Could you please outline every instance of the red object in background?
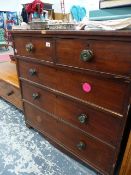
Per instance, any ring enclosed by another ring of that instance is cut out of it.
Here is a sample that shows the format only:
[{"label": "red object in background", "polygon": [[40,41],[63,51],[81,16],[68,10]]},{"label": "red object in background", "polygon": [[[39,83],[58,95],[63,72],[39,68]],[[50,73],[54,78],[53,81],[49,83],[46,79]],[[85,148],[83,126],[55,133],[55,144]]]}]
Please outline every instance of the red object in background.
[{"label": "red object in background", "polygon": [[6,24],[10,23],[14,23],[14,20],[6,20]]},{"label": "red object in background", "polygon": [[44,3],[39,0],[34,0],[33,2],[26,5],[26,11],[27,13],[31,13],[38,12],[39,14],[42,13],[44,5]]},{"label": "red object in background", "polygon": [[32,4],[30,3],[31,4],[27,4],[25,8],[27,13],[33,13],[32,8]]}]

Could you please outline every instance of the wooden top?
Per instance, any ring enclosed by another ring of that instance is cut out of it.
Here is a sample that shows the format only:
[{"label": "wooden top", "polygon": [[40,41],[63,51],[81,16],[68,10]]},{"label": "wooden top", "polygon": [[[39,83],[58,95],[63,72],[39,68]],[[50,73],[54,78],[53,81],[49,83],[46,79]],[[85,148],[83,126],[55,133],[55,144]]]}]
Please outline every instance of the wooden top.
[{"label": "wooden top", "polygon": [[0,79],[1,79],[17,87],[19,87],[19,85],[17,73],[16,68],[16,64],[9,62],[3,62],[1,63],[0,64]]},{"label": "wooden top", "polygon": [[129,36],[127,37],[131,36],[131,30],[124,30],[110,31],[112,30],[108,31],[101,30],[99,31],[95,30],[91,31],[77,30],[14,30],[10,32],[13,33],[17,33],[15,34],[20,33],[18,34],[22,33],[21,34],[23,33],[34,34],[38,33],[36,34],[43,34],[52,35],[56,34],[63,35],[86,35],[90,36],[91,35],[96,36],[100,35],[98,36],[125,36],[123,37]]}]

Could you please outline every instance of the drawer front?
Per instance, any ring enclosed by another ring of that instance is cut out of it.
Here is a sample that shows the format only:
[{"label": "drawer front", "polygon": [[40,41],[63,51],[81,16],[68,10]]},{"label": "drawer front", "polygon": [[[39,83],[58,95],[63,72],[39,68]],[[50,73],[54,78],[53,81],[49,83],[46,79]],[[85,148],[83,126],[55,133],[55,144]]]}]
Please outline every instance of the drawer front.
[{"label": "drawer front", "polygon": [[21,98],[20,89],[17,88],[10,84],[9,84],[6,82],[2,80],[0,80],[0,96],[2,97],[17,107],[21,109],[22,109],[22,105]]},{"label": "drawer front", "polygon": [[78,158],[102,171],[107,173],[107,174],[111,171],[113,164],[114,150],[110,147],[87,136],[82,134],[79,130],[73,128],[52,117],[40,111],[25,103],[24,103],[26,118],[27,123],[29,122],[32,126],[36,128],[47,136],[54,140],[59,144],[78,157]]},{"label": "drawer front", "polygon": [[113,117],[107,113],[105,113],[92,109],[85,105],[83,105],[77,102],[55,94],[34,86],[30,84],[22,82],[22,85],[23,99],[30,102],[35,105],[51,113],[55,114],[56,117],[60,118],[74,126],[77,127],[82,130],[103,140],[112,145],[116,146],[120,140],[119,141],[121,134],[122,131],[121,126],[122,122],[119,118],[115,117]]},{"label": "drawer front", "polygon": [[[127,92],[128,92],[129,84],[114,79],[114,80],[107,78],[99,78],[95,76],[91,75],[86,75],[79,73],[67,71],[64,71],[57,69],[36,64],[24,62],[19,60],[20,61],[19,68],[20,76],[22,77],[30,80],[44,85],[57,90],[63,92],[68,95],[78,99],[78,100],[82,100],[87,103],[104,108],[109,111],[115,112],[120,114],[123,115],[124,110],[124,106],[125,106],[127,102],[125,97]],[[32,76],[29,72],[34,69],[36,73]]]},{"label": "drawer front", "polygon": [[84,69],[89,69],[97,71],[105,72],[113,74],[117,74],[127,76],[131,76],[131,61],[130,57],[131,53],[131,48],[130,43],[126,42],[114,41],[96,41],[91,40],[65,39],[60,39],[56,40],[56,55],[57,63],[69,66],[78,67]]},{"label": "drawer front", "polygon": [[47,38],[43,38],[27,37],[16,37],[15,40],[15,48],[17,52],[17,55],[25,56],[33,58],[38,58],[36,59],[43,60],[53,62],[52,51],[53,45],[53,41],[51,39]]},{"label": "drawer front", "polygon": [[27,101],[51,113],[54,113],[55,109],[56,97],[54,94],[40,88],[34,86],[26,82],[21,82],[22,90],[22,99]]}]

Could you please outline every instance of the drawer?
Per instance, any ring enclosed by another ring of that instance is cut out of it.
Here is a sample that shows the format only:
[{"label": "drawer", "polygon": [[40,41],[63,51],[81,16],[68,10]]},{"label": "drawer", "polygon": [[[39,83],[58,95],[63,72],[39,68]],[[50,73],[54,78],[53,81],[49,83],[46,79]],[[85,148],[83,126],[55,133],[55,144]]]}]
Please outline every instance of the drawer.
[{"label": "drawer", "polygon": [[117,74],[127,76],[131,76],[131,61],[130,57],[131,53],[131,46],[129,42],[113,41],[105,41],[90,40],[74,39],[59,39],[57,40],[56,41],[56,59],[57,64],[65,65],[69,66],[78,67],[86,70],[87,69],[104,72],[112,74]]},{"label": "drawer", "polygon": [[21,96],[20,89],[19,89],[8,83],[2,80],[0,80],[0,96],[4,98],[4,99],[8,101],[20,109],[22,109],[22,105]]},{"label": "drawer", "polygon": [[22,99],[27,101],[51,113],[54,113],[55,109],[56,97],[53,93],[50,92],[34,86],[33,85],[26,82],[22,82],[21,80],[22,94]]},{"label": "drawer", "polygon": [[[91,75],[85,75],[81,73],[79,73],[68,71],[61,70],[50,67],[46,67],[42,65],[30,63],[19,60],[20,62],[19,67],[20,77],[30,80],[51,88],[59,91],[71,97],[89,104],[89,105],[101,108],[119,115],[123,115],[125,106],[128,102],[126,97],[129,90],[129,84],[125,82],[119,81],[115,79],[105,78],[101,78],[97,76]],[[35,74],[31,75],[30,74],[34,69]]]},{"label": "drawer", "polygon": [[69,151],[74,155],[83,161],[90,164],[93,167],[95,167],[102,172],[106,173],[104,174],[109,174],[114,162],[113,161],[115,154],[114,152],[115,150],[105,144],[87,136],[82,133],[78,130],[73,128],[50,116],[29,105],[26,103],[24,103],[26,118],[26,122],[30,124],[32,126],[36,128],[46,136],[47,136],[63,147]]},{"label": "drawer", "polygon": [[99,138],[108,143],[115,146],[119,143],[122,130],[122,122],[118,117],[114,117],[108,113],[100,112],[99,110],[95,110],[87,106],[77,102],[61,96],[55,94],[34,86],[30,84],[23,82],[22,81],[22,85],[23,99],[27,101],[28,101],[44,110],[48,111],[47,112],[55,114],[56,117],[60,118],[65,121],[94,136]]},{"label": "drawer", "polygon": [[43,60],[53,62],[52,50],[53,48],[53,43],[52,39],[39,37],[40,38],[32,37],[16,37],[15,40],[15,48],[17,52],[17,55],[25,56],[33,58],[38,58],[36,59]]}]

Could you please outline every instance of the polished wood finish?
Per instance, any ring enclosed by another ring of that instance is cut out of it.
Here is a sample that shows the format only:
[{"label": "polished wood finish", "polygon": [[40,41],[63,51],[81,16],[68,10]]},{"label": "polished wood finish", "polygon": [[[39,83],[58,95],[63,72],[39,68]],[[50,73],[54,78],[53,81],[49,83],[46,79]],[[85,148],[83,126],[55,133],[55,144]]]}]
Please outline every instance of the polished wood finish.
[{"label": "polished wood finish", "polygon": [[[117,112],[121,117],[124,112],[124,104],[126,103],[125,98],[129,92],[129,84],[128,82],[118,81],[114,79],[107,79],[92,75],[93,74],[87,75],[83,75],[83,73],[78,73],[70,71],[62,70],[55,68],[47,66],[39,65],[38,64],[21,61],[19,61],[19,67],[20,77],[27,79],[51,88],[53,89],[57,89],[57,90],[78,99],[91,104],[92,105],[96,105],[101,108],[102,107],[106,109],[104,110],[109,110],[113,113]],[[90,84],[92,89],[90,93],[83,92],[82,85],[86,82]],[[36,70],[36,74],[32,76],[29,72],[31,68],[35,70]],[[58,77],[56,78],[51,78],[53,77]],[[66,77],[71,77],[69,78]]]},{"label": "polished wood finish", "polygon": [[63,150],[64,149],[76,158],[92,167],[101,174],[108,175],[114,174],[114,170],[117,162],[128,115],[130,105],[131,85],[131,63],[130,54],[131,32],[123,31],[111,31],[113,32],[99,31],[88,32],[84,31],[12,31],[12,35],[14,40],[16,51],[16,57],[20,83],[21,87],[22,97],[24,104],[25,120],[27,125],[35,128],[39,131]]},{"label": "polished wood finish", "polygon": [[[54,61],[51,59],[53,59],[52,55],[53,51],[52,49],[53,47],[53,43],[52,39],[44,38],[45,39],[41,38],[38,39],[37,37],[31,38],[33,37],[26,37],[24,38],[20,37],[15,39],[15,43],[16,47],[15,48],[18,55],[21,55],[29,57],[41,59],[42,61],[42,59],[48,61]],[[32,44],[33,48],[32,46],[32,51],[27,50],[26,46],[28,45],[26,44]]]},{"label": "polished wood finish", "polygon": [[[56,54],[57,64],[70,66],[77,67],[83,69],[90,69],[96,71],[106,72],[112,74],[119,74],[123,75],[130,76],[131,72],[130,66],[131,68],[130,59],[130,54],[131,46],[129,46],[128,42],[109,41],[107,45],[106,41],[101,41],[91,40],[87,38],[86,37],[85,41],[76,39],[62,39],[56,40]],[[93,56],[90,60],[85,62],[80,58],[80,53],[84,50],[88,50],[92,51],[93,55]],[[114,48],[115,45],[115,50]]]},{"label": "polished wood finish", "polygon": [[121,168],[119,175],[130,175],[131,173],[131,133],[130,131],[128,142],[126,148],[126,149],[123,160]]},{"label": "polished wood finish", "polygon": [[[122,119],[121,121],[118,117],[115,117],[112,115],[108,113],[106,114],[98,110],[94,110],[88,106],[84,105],[85,104],[81,105],[81,103],[71,100],[68,98],[61,96],[60,96],[55,93],[36,87],[31,84],[27,82],[22,82],[22,86],[23,98],[24,101],[29,102],[40,108],[53,114],[59,118],[60,118],[69,124],[73,125],[75,127],[77,126],[79,129],[84,131],[90,133],[90,135],[94,135],[99,138],[106,142],[109,144],[116,146],[120,140],[119,141],[119,137],[121,132]],[[80,122],[78,118],[81,114],[85,114],[87,116],[87,120],[83,123]],[[38,98],[34,99],[32,94],[38,94]]]},{"label": "polished wood finish", "polygon": [[[65,124],[59,120],[54,117],[49,116],[48,114],[44,113],[25,103],[24,105],[25,107],[25,113],[27,117],[26,120],[30,122],[31,120],[31,124],[44,134],[47,135],[53,139],[58,143],[62,145],[79,157],[85,161],[89,162],[91,164],[96,164],[94,165],[98,167],[98,170],[100,166],[102,168],[100,169],[104,172],[110,171],[110,165],[111,167],[113,161],[112,159],[112,155],[113,155],[115,150],[103,143],[91,138],[85,134],[84,134],[77,129],[71,127],[67,124]],[[86,147],[85,149],[79,150],[77,147],[77,143],[78,145],[81,140],[85,143]],[[105,161],[103,161],[103,156],[105,159]]]},{"label": "polished wood finish", "polygon": [[20,89],[16,87],[11,84],[7,83],[6,81],[0,80],[0,96],[4,98],[4,99],[8,101],[20,109],[22,109],[22,105],[21,98]]},{"label": "polished wood finish", "polygon": [[16,69],[16,65],[15,63],[7,62],[2,62],[4,63],[0,63],[0,96],[11,103],[17,107],[17,108],[22,109],[22,105],[20,89],[19,86],[18,77]]},{"label": "polished wood finish", "polygon": [[15,86],[15,87],[19,87],[19,83],[16,69],[16,64],[9,62],[4,62],[0,63],[0,79],[2,79],[7,82]]}]

